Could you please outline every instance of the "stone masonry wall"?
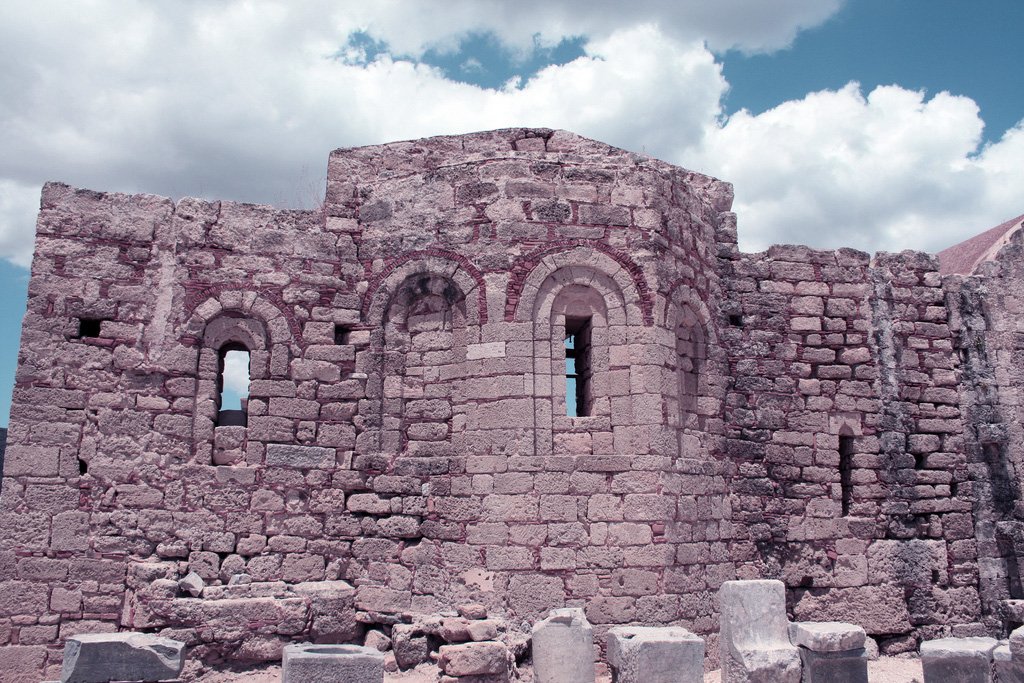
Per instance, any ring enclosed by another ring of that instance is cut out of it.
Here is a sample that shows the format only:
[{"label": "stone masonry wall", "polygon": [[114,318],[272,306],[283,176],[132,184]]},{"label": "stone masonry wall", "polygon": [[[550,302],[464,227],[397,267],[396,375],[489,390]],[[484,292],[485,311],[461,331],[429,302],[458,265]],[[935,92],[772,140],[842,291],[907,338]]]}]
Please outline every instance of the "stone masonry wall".
[{"label": "stone masonry wall", "polygon": [[1021,313],[1024,308],[1024,252],[1019,230],[993,261],[982,264],[977,273],[969,277],[951,276],[944,283],[964,370],[960,398],[965,420],[964,444],[973,495],[976,538],[982,600],[986,620],[990,625],[1014,628],[1024,621],[1019,602],[1024,599],[1020,561],[1024,538],[1021,533],[1020,474],[1024,465],[1024,417],[1019,394],[1024,357],[1024,340]]},{"label": "stone masonry wall", "polygon": [[[960,359],[935,261],[924,254],[878,255],[779,246],[759,255],[738,252],[730,185],[561,131],[512,129],[332,152],[323,211],[285,211],[236,203],[96,193],[51,183],[44,188],[0,504],[0,681],[59,665],[63,638],[87,630],[134,629],[179,636],[205,661],[275,659],[289,640],[353,641],[367,628],[394,625],[471,600],[512,618],[534,620],[556,606],[582,606],[601,634],[613,623],[681,624],[709,637],[709,665],[716,661],[717,587],[732,578],[777,577],[787,582],[794,617],[861,622],[891,652],[912,648],[921,635],[978,633],[1000,627],[980,601],[974,519],[988,515],[961,415]],[[222,352],[243,347],[251,357],[246,426],[217,425]],[[564,339],[575,333],[580,356],[580,415],[570,415]],[[176,581],[193,571],[208,584],[197,597],[180,592]],[[227,586],[240,573],[253,584]]]},{"label": "stone masonry wall", "polygon": [[[920,253],[880,254],[871,262],[866,254],[849,250],[829,252],[780,245],[758,255],[744,255],[730,262],[734,290],[731,369],[735,382],[728,398],[729,452],[738,467],[732,488],[737,535],[734,558],[741,577],[773,576],[786,581],[794,615],[806,620],[847,619],[850,614],[890,652],[915,650],[917,636],[982,632],[969,477],[958,402],[957,364],[935,259]],[[843,482],[843,448],[848,449],[849,479]]]}]

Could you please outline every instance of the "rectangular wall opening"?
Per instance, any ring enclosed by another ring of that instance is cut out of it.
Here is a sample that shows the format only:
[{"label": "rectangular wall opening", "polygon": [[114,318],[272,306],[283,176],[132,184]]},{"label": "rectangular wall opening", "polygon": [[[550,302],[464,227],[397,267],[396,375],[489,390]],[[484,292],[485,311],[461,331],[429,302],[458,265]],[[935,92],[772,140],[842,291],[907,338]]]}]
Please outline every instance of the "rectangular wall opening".
[{"label": "rectangular wall opening", "polygon": [[590,394],[589,387],[591,375],[591,318],[567,318],[565,324],[565,353],[566,405],[567,415],[571,417],[586,416],[590,414]]},{"label": "rectangular wall opening", "polygon": [[350,342],[350,338],[351,328],[345,325],[337,324],[334,327],[334,343],[337,345],[348,345]]},{"label": "rectangular wall opening", "polygon": [[217,426],[247,426],[247,408],[250,378],[250,352],[243,347],[228,346],[223,349],[220,354],[219,393],[219,408],[217,418]]},{"label": "rectangular wall opening", "polygon": [[852,500],[852,462],[854,443],[854,437],[849,435],[839,435],[839,462],[841,493],[841,500],[842,516],[849,516]]},{"label": "rectangular wall opening", "polygon": [[101,333],[101,324],[107,320],[99,318],[90,318],[84,317],[79,319],[78,324],[78,331],[74,338],[98,338]]}]

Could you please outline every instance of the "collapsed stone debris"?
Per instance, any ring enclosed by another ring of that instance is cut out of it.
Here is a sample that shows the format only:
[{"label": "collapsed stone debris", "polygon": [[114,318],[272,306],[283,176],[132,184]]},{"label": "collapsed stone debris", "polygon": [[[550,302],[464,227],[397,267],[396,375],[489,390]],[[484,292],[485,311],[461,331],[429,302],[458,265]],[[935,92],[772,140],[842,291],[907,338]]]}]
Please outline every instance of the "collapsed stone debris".
[{"label": "collapsed stone debris", "polygon": [[[922,640],[1005,635],[1021,623],[1019,484],[1024,423],[1020,413],[1024,248],[1018,218],[938,256],[777,245],[758,253],[741,253],[728,183],[558,130],[510,129],[331,152],[324,207],[304,212],[220,201],[100,193],[51,182],[43,190],[0,500],[0,682],[58,675],[70,634],[134,630],[179,639],[204,666],[277,660],[289,643],[390,645],[395,668],[408,668],[449,644],[499,642],[519,662],[530,625],[557,609],[582,608],[600,644],[615,625],[680,626],[706,639],[709,667],[737,645],[719,642],[718,589],[728,581],[770,578],[784,583],[784,608],[794,621],[851,621],[875,639],[882,654],[914,653]],[[456,643],[436,618],[472,602],[493,619]],[[446,651],[452,678],[470,658],[498,662],[500,648],[488,645]]]}]

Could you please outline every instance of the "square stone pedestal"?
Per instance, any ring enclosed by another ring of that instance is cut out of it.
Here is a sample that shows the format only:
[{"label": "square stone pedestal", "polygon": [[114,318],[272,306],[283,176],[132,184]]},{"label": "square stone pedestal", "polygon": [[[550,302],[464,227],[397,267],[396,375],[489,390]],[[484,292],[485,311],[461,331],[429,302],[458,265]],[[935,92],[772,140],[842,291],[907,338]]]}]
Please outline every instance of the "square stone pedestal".
[{"label": "square stone pedestal", "polygon": [[995,639],[984,637],[948,638],[923,642],[920,648],[925,683],[947,683],[952,680],[961,683],[991,683],[992,679],[991,673],[993,653],[998,644]]},{"label": "square stone pedestal", "polygon": [[643,627],[621,626],[610,629],[607,636],[607,658],[613,672],[613,682],[618,683],[703,683],[703,662],[705,646],[703,639],[687,630],[679,627]]},{"label": "square stone pedestal", "polygon": [[802,666],[802,683],[868,683],[867,656],[864,647],[866,633],[860,626],[839,622],[797,622],[789,625],[791,642],[799,648]]}]

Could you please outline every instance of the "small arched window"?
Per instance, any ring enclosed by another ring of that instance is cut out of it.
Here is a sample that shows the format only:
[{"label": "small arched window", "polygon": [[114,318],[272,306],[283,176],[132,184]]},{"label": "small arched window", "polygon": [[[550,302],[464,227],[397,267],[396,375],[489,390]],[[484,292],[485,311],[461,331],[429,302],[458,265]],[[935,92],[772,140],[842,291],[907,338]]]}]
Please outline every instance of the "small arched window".
[{"label": "small arched window", "polygon": [[250,352],[243,344],[233,342],[224,345],[219,351],[218,380],[217,390],[218,400],[217,426],[247,426],[247,408],[250,379]]}]

